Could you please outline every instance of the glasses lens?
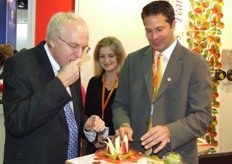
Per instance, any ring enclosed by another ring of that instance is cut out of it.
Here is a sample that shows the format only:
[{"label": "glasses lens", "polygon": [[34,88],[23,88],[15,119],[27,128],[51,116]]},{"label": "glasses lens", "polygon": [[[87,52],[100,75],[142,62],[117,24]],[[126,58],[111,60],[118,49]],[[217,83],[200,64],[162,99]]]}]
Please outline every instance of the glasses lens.
[{"label": "glasses lens", "polygon": [[65,43],[67,44],[65,45],[67,45],[73,50],[78,50],[78,52],[81,48],[82,52],[83,54],[84,52],[84,54],[89,52],[91,49],[90,47],[81,47],[80,45],[76,44],[75,45],[70,43],[69,43],[61,38],[59,36],[59,39]]},{"label": "glasses lens", "polygon": [[85,49],[85,53],[90,53],[88,52],[92,49],[90,47],[86,47]]}]

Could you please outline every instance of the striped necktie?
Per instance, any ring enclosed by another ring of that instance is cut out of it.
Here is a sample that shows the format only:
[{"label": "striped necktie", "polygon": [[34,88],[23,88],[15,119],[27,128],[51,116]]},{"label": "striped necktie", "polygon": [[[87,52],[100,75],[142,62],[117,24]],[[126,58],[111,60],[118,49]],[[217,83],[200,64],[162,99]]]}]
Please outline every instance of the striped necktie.
[{"label": "striped necktie", "polygon": [[[157,52],[153,51],[153,62],[152,66],[153,78],[153,84],[151,100],[151,105],[149,121],[148,126],[148,130],[152,128],[153,127],[152,123],[154,118],[153,114],[154,112],[154,102],[156,98],[160,85],[164,71],[164,56],[161,54],[160,53],[157,59],[155,55],[156,53]],[[148,149],[143,153],[146,155],[150,155],[152,152],[152,148]]]},{"label": "striped necktie", "polygon": [[75,119],[74,114],[71,108],[70,103],[67,103],[64,107],[65,114],[66,116],[66,120],[68,125],[69,133],[69,139],[68,150],[67,159],[69,159],[74,158],[78,156],[78,129],[77,124]]},{"label": "striped necktie", "polygon": [[[151,100],[153,103],[157,95],[160,85],[164,71],[164,56],[161,54],[160,53],[157,59],[157,61],[153,61],[153,64],[156,65],[156,69],[157,68],[155,72],[152,73],[154,74],[153,81],[153,88]],[[158,64],[155,64],[156,63]]]}]

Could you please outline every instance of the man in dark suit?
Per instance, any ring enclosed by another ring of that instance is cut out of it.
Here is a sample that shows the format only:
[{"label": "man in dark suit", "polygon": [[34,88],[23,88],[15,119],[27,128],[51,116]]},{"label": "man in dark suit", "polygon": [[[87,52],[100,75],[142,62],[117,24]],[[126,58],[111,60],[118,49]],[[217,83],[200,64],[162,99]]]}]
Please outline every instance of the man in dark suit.
[{"label": "man in dark suit", "polygon": [[[68,104],[75,123],[71,124],[78,127],[78,132],[76,138],[77,147],[80,148],[80,140],[84,128],[84,132],[88,136],[94,138],[91,134],[96,135],[96,132],[102,132],[105,128],[105,123],[99,117],[94,115],[89,118],[85,117],[82,113],[82,98],[80,84],[80,71],[79,69],[82,55],[87,51],[89,36],[88,28],[84,20],[74,13],[61,13],[54,14],[48,25],[46,42],[44,41],[34,48],[21,52],[20,55],[15,55],[6,62],[4,68],[4,77],[3,102],[5,122],[6,134],[4,160],[4,164],[64,164],[66,159],[68,159],[68,147],[73,145],[69,144],[71,132],[64,107]],[[81,152],[79,148],[75,157]]]},{"label": "man in dark suit", "polygon": [[[175,23],[175,15],[173,7],[166,1],[153,1],[144,7],[141,14],[143,22],[145,27],[146,35],[150,45],[128,55],[123,67],[120,77],[118,88],[113,106],[113,120],[116,131],[116,133],[122,137],[126,134],[131,142],[130,146],[134,149],[143,152],[152,148],[152,152],[161,158],[167,153],[171,151],[175,151],[183,157],[184,163],[193,164],[197,164],[197,150],[196,139],[204,134],[211,122],[211,100],[212,92],[211,77],[208,64],[204,57],[189,50],[181,45],[174,37]],[[153,80],[152,63],[161,52],[164,59],[163,65],[165,70],[155,99],[152,98],[153,92]],[[148,129],[148,125],[150,116],[151,106],[155,108],[151,116],[152,127]],[[152,53],[155,57],[153,59]]]}]

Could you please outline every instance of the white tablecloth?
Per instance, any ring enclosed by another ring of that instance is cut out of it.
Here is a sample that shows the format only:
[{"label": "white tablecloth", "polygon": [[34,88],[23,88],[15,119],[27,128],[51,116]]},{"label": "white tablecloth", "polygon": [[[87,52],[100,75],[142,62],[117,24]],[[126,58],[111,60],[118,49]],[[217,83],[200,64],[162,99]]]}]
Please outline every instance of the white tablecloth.
[{"label": "white tablecloth", "polygon": [[[110,163],[102,160],[95,160],[95,155],[93,154],[90,155],[88,155],[76,158],[69,160],[66,161],[66,164],[108,164]],[[198,155],[202,155],[207,154],[209,150],[212,146],[208,145],[198,145]],[[147,164],[148,160],[149,159],[142,157],[144,158],[142,158],[137,162],[135,163],[141,164]],[[134,164],[136,164],[134,163],[136,162],[131,162]],[[122,163],[125,164],[127,163]],[[128,162],[127,164],[129,164]]]},{"label": "white tablecloth", "polygon": [[[99,164],[108,164],[110,163],[102,160],[94,160],[95,155],[93,154],[90,155],[88,155],[76,158],[69,160],[66,161],[66,164],[98,164],[99,161]],[[142,158],[137,162],[136,163],[143,164],[147,164],[147,160],[146,158]],[[128,163],[122,163],[125,164],[130,164]],[[134,164],[136,164],[134,163],[136,162],[131,162]]]}]

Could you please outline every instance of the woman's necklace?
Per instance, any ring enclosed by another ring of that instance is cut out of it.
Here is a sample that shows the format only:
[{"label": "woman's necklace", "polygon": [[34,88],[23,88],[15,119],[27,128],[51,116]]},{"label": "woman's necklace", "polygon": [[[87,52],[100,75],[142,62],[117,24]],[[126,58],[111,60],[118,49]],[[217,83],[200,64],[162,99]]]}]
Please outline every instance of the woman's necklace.
[{"label": "woman's necklace", "polygon": [[105,95],[106,83],[106,79],[105,77],[103,81],[102,92],[102,120],[104,117],[104,112],[107,105],[112,94],[114,89],[116,88],[118,80],[118,78],[116,79],[115,80],[112,87],[110,92],[105,102]]}]

